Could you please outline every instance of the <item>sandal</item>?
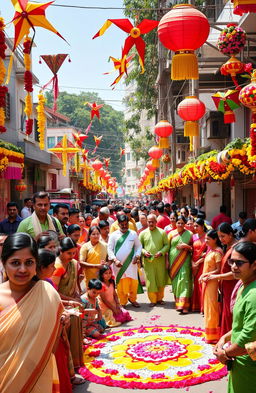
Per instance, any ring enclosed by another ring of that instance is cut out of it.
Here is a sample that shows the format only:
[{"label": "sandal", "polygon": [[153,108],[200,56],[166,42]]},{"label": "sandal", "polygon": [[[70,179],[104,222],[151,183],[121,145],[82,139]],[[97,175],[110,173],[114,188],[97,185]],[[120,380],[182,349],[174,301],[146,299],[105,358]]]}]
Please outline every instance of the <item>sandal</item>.
[{"label": "sandal", "polygon": [[139,303],[135,301],[136,302],[132,302],[129,298],[128,300],[131,304],[132,306],[136,308],[140,308],[141,307]]},{"label": "sandal", "polygon": [[165,305],[165,301],[161,300],[162,301],[158,301],[157,304],[161,305]]},{"label": "sandal", "polygon": [[79,377],[75,375],[75,376],[71,378],[71,384],[74,385],[79,385],[84,384],[86,380],[81,376],[79,376]]},{"label": "sandal", "polygon": [[152,308],[156,306],[156,303],[151,303],[150,302],[149,307],[153,307]]}]

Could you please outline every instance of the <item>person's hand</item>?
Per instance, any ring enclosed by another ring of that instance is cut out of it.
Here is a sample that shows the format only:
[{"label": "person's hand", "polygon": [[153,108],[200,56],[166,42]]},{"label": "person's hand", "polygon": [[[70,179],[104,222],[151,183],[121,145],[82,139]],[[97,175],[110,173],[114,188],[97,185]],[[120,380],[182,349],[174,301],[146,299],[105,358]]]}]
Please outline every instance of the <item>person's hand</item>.
[{"label": "person's hand", "polygon": [[63,326],[68,327],[69,327],[70,323],[70,314],[68,313],[64,310],[61,316],[60,322]]},{"label": "person's hand", "polygon": [[185,243],[180,243],[182,244],[178,244],[176,248],[179,250],[186,249],[188,249],[188,245]]},{"label": "person's hand", "polygon": [[209,274],[207,277],[207,281],[215,280],[216,279],[216,275],[212,274]]},{"label": "person's hand", "polygon": [[223,335],[219,340],[215,346],[213,351],[214,353],[214,354],[219,352],[222,348],[223,350],[224,343],[225,345],[225,339]]},{"label": "person's hand", "polygon": [[158,258],[162,256],[162,253],[161,252],[157,252],[154,256],[154,258]]},{"label": "person's hand", "polygon": [[150,258],[152,255],[150,252],[146,251],[145,250],[144,255],[146,258]]},{"label": "person's hand", "polygon": [[221,347],[220,349],[219,349],[216,351],[214,351],[214,355],[216,356],[220,363],[221,362],[222,364],[226,364],[228,360],[227,356],[225,352]]},{"label": "person's hand", "polygon": [[116,267],[122,267],[123,265],[123,263],[121,261],[117,260],[115,262]]}]

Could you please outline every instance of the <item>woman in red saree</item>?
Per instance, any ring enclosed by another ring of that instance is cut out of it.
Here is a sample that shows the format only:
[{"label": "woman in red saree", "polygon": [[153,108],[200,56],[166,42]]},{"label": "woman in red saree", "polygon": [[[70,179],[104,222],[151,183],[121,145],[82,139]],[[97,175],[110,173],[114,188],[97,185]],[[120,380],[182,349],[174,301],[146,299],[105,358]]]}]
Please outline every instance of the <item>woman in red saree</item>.
[{"label": "woman in red saree", "polygon": [[6,239],[3,246],[2,260],[8,280],[0,285],[0,393],[37,393],[41,392],[48,393],[59,392],[58,376],[55,359],[53,354],[58,336],[61,316],[63,309],[60,297],[54,288],[48,283],[41,280],[35,281],[36,263],[38,256],[36,242],[26,233],[15,233]]},{"label": "woman in red saree", "polygon": [[233,248],[237,241],[236,241],[233,230],[230,224],[226,223],[221,223],[218,228],[218,236],[225,250],[225,253],[222,259],[221,266],[220,274],[215,274],[210,276],[209,280],[215,279],[220,281],[220,289],[222,300],[222,304],[220,326],[220,336],[222,336],[226,333],[230,331],[232,326],[232,316],[230,308],[231,295],[236,284],[238,280],[235,280],[230,267],[228,261],[231,255]]},{"label": "woman in red saree", "polygon": [[192,238],[193,243],[192,266],[192,272],[194,279],[194,284],[192,298],[192,311],[202,311],[202,289],[201,285],[198,280],[202,274],[204,265],[204,260],[206,253],[207,248],[206,241],[206,229],[205,224],[203,219],[200,218],[195,221],[194,226],[195,233]]}]

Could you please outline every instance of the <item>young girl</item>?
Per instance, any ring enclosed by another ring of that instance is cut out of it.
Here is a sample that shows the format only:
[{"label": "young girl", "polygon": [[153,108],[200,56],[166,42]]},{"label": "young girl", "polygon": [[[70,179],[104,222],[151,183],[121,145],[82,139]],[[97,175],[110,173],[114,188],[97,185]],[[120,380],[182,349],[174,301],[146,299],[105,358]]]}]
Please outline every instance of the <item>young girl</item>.
[{"label": "young girl", "polygon": [[104,331],[106,327],[105,320],[102,318],[102,314],[98,303],[97,298],[99,294],[102,289],[102,284],[100,280],[96,279],[89,280],[87,292],[81,296],[81,300],[83,304],[84,310],[84,314],[82,324],[84,337],[99,338]]},{"label": "young girl", "polygon": [[115,283],[112,277],[112,273],[111,269],[108,265],[104,265],[99,271],[99,279],[102,283],[103,289],[99,297],[100,305],[101,311],[102,309],[103,316],[108,326],[113,327],[118,326],[125,322],[131,321],[132,319],[129,313],[124,309],[120,305],[118,297],[115,288]]}]

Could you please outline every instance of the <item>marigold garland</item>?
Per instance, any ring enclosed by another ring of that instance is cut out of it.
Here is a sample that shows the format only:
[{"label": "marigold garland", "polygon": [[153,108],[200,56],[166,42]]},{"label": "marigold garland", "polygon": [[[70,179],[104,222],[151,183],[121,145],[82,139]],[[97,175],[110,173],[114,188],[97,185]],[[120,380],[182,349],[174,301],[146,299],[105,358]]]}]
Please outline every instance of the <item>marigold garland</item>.
[{"label": "marigold garland", "polygon": [[[7,47],[5,43],[5,39],[4,26],[5,28],[4,19],[0,17],[0,85],[3,85],[6,71],[4,64],[4,60],[6,56],[5,51]],[[5,121],[5,113],[6,99],[6,95],[9,89],[5,86],[0,86],[0,133],[2,133],[6,132]]]},{"label": "marigold garland", "polygon": [[44,105],[45,103],[45,99],[44,95],[40,92],[38,95],[38,103],[37,107],[38,121],[38,126],[39,142],[39,146],[41,150],[44,150],[45,146],[45,130],[46,122],[45,109]]},{"label": "marigold garland", "polygon": [[31,70],[31,54],[30,56],[31,48],[31,39],[28,37],[26,37],[23,44],[24,62],[25,66],[24,81],[24,87],[27,92],[27,94],[25,98],[25,107],[24,111],[27,117],[26,124],[26,134],[29,135],[33,132],[33,127],[32,110],[33,112],[32,98],[30,94],[33,90],[33,76]]},{"label": "marigold garland", "polygon": [[239,139],[231,143],[237,147],[233,148],[229,148],[229,144],[225,149],[228,153],[228,162],[222,163],[217,162],[218,151],[213,151],[206,154],[210,155],[201,160],[201,156],[194,162],[187,164],[182,168],[177,170],[175,173],[160,181],[157,186],[145,191],[142,186],[138,191],[151,195],[160,192],[181,187],[194,182],[200,182],[204,181],[209,182],[212,180],[221,181],[226,180],[236,170],[237,170],[246,175],[256,175],[256,155],[252,155],[252,147],[249,142],[249,140],[243,141]]}]

